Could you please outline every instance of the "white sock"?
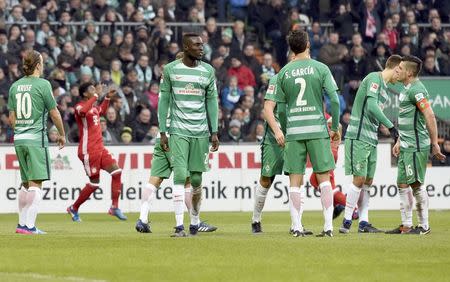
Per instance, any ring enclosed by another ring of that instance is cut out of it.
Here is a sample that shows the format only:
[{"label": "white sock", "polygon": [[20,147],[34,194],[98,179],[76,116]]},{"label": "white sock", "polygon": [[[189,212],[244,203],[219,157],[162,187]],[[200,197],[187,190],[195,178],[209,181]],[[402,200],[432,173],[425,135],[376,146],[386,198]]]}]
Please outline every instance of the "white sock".
[{"label": "white sock", "polygon": [[290,212],[292,224],[292,229],[295,231],[303,231],[303,227],[302,226],[300,213],[302,200],[301,199],[301,192],[300,187],[290,187],[289,198],[289,202]]},{"label": "white sock", "polygon": [[184,219],[184,205],[185,207],[184,198],[185,191],[184,185],[174,185],[172,195],[173,195],[174,213],[175,211],[176,226],[178,226],[183,225]]},{"label": "white sock", "polygon": [[38,211],[39,203],[41,200],[42,196],[40,188],[36,187],[29,187],[27,197],[27,205],[29,205],[26,217],[26,226],[31,229],[35,227],[35,222],[37,217]]},{"label": "white sock", "polygon": [[152,184],[151,183],[147,183],[142,192],[141,206],[140,215],[139,219],[144,223],[148,223],[148,216],[152,202],[152,201],[154,197],[153,196],[157,188]]},{"label": "white sock", "polygon": [[191,225],[196,225],[200,224],[200,211],[202,196],[202,188],[201,186],[196,188],[194,186],[192,193],[192,208],[190,213]]},{"label": "white sock", "polygon": [[429,203],[427,191],[425,189],[423,185],[422,185],[417,189],[413,189],[413,193],[416,200],[417,215],[419,224],[421,226],[425,229],[429,229],[428,214],[428,209]]},{"label": "white sock", "polygon": [[263,208],[265,204],[266,197],[270,187],[269,188],[265,188],[259,183],[258,183],[255,188],[254,207],[253,213],[252,222],[261,222],[261,216]]},{"label": "white sock", "polygon": [[350,189],[348,189],[346,199],[346,204],[344,218],[347,220],[352,220],[353,211],[357,204],[359,197],[361,189],[352,183],[350,185]]},{"label": "white sock", "polygon": [[191,212],[192,206],[192,188],[190,187],[185,188],[185,205],[189,213]]},{"label": "white sock", "polygon": [[399,188],[400,206],[400,210],[402,222],[402,225],[406,227],[412,227],[413,225],[412,219],[413,201],[413,196],[412,191],[410,187],[406,188]]},{"label": "white sock", "polygon": [[321,200],[323,209],[324,223],[324,231],[333,230],[333,226],[332,222],[333,218],[333,192],[332,187],[330,181],[326,181],[321,183],[320,182],[319,186],[321,193]]},{"label": "white sock", "polygon": [[370,186],[364,184],[362,188],[360,193],[358,202],[359,216],[359,222],[366,221],[364,222],[369,222],[369,212],[370,190]]},{"label": "white sock", "polygon": [[19,221],[19,225],[24,226],[26,225],[27,212],[28,212],[29,205],[27,205],[27,196],[28,192],[27,189],[23,186],[22,185],[18,193],[18,205]]}]

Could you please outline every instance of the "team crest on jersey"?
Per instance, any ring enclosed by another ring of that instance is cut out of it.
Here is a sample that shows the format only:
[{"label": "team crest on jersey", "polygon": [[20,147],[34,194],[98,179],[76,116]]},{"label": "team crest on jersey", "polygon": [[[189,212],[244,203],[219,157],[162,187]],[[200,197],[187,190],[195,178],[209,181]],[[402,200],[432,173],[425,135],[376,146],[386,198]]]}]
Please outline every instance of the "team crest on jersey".
[{"label": "team crest on jersey", "polygon": [[273,85],[269,85],[268,89],[267,90],[267,94],[274,94],[275,86]]},{"label": "team crest on jersey", "polygon": [[185,85],[185,88],[186,90],[190,90],[194,89],[194,85],[191,83],[189,83]]},{"label": "team crest on jersey", "polygon": [[379,85],[376,83],[372,82],[370,89],[371,92],[376,93],[378,91]]},{"label": "team crest on jersey", "polygon": [[266,172],[269,172],[270,170],[270,166],[267,164],[264,169],[265,169]]}]

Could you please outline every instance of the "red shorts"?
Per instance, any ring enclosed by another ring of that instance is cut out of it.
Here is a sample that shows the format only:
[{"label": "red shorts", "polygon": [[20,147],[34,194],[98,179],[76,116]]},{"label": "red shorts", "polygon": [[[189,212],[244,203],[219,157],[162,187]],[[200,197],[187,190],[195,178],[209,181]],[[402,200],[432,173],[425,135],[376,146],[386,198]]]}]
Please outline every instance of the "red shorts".
[{"label": "red shorts", "polygon": [[100,170],[102,169],[104,170],[114,164],[117,163],[108,150],[105,147],[103,150],[95,154],[91,154],[79,155],[79,158],[83,163],[85,171],[89,178],[98,178],[100,174]]}]

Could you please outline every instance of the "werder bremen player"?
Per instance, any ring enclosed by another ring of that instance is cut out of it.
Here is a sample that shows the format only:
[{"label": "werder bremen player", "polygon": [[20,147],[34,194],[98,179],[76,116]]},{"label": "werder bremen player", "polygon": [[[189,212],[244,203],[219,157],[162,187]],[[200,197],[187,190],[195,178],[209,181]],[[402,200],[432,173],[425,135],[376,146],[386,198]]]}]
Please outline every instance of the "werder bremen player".
[{"label": "werder bremen player", "polygon": [[[288,37],[289,46],[295,55],[294,60],[289,63],[278,73],[276,95],[277,102],[286,103],[287,124],[286,129],[286,140],[281,129],[274,132],[277,142],[284,146],[284,171],[289,173],[290,183],[289,202],[294,237],[304,236],[303,227],[301,222],[302,196],[301,187],[306,165],[307,154],[309,154],[313,169],[318,179],[325,222],[323,230],[319,236],[325,236],[332,237],[333,194],[328,172],[336,167],[330,146],[330,137],[334,140],[340,140],[340,135],[338,130],[339,120],[339,100],[337,94],[338,88],[328,67],[321,63],[310,58],[308,33],[301,31],[292,31]],[[330,134],[327,128],[327,123],[323,111],[323,95],[324,89],[330,99],[331,105],[332,124]],[[276,122],[273,113],[269,112],[267,119],[270,125]]]},{"label": "werder bremen player", "polygon": [[[200,211],[202,187],[202,173],[209,170],[209,151],[217,151],[219,144],[217,133],[218,123],[218,97],[213,66],[201,61],[203,54],[203,41],[198,34],[188,33],[183,36],[183,58],[165,65],[161,82],[158,109],[159,124],[161,133],[160,143],[163,150],[171,153],[170,160],[174,175],[173,199],[176,222],[174,237],[186,237],[183,224],[184,212],[184,185],[187,177],[190,176],[193,196],[192,200],[193,210]],[[200,222],[198,217],[191,217],[191,222],[189,230],[191,235],[197,234]],[[212,149],[208,151],[210,131],[211,131]],[[166,124],[169,111],[170,109],[170,128]],[[209,129],[208,122],[209,121],[211,129]],[[167,134],[170,134],[170,141]]]},{"label": "werder bremen player", "polygon": [[[429,225],[428,216],[428,194],[424,186],[425,175],[430,147],[432,156],[440,160],[446,158],[441,152],[438,143],[437,127],[434,113],[429,102],[429,95],[427,90],[421,81],[417,77],[420,72],[422,65],[422,61],[418,58],[414,56],[404,56],[399,66],[399,75],[398,80],[402,82],[405,86],[405,90],[400,95],[399,120],[399,133],[400,137],[393,149],[394,156],[398,157],[398,172],[397,181],[399,190],[402,224],[397,228],[386,233],[391,234],[400,234],[402,233],[424,235],[429,234],[431,230]],[[412,220],[412,198],[414,197],[416,202],[418,222],[418,226],[413,227]]]},{"label": "werder bremen player", "polygon": [[[170,163],[170,152],[165,152],[162,148],[160,142],[160,134],[158,134],[154,148],[149,181],[143,189],[142,196],[140,215],[135,227],[136,231],[143,233],[151,233],[151,228],[148,219],[150,210],[153,203],[156,190],[159,189],[164,179],[169,178],[172,171]],[[189,178],[187,178],[185,184],[185,204],[191,217],[199,217],[199,211],[192,210],[192,190]],[[200,221],[198,231],[201,232],[211,232],[216,231],[217,227],[210,225],[205,222]],[[183,51],[177,54],[176,59],[178,60],[183,58]],[[168,127],[170,125],[170,116],[167,120]],[[195,197],[199,196],[197,193]],[[198,199],[196,199],[197,203]]]},{"label": "werder bremen player", "polygon": [[9,117],[11,125],[14,130],[14,144],[17,157],[19,163],[22,185],[18,195],[19,217],[19,223],[16,229],[16,233],[27,234],[46,234],[35,226],[35,223],[38,212],[39,203],[42,197],[41,187],[43,181],[50,179],[50,159],[48,149],[47,126],[47,119],[49,114],[59,133],[57,142],[60,149],[63,148],[66,141],[62,120],[54,99],[51,86],[47,80],[40,78],[43,73],[44,66],[42,57],[38,51],[28,51],[23,59],[23,68],[25,76],[14,83],[10,86],[8,103]]},{"label": "werder bremen player", "polygon": [[355,207],[358,206],[359,212],[359,225],[358,232],[365,233],[372,233],[383,232],[370,224],[368,214],[370,194],[369,191],[372,184],[375,173],[377,158],[378,130],[380,123],[388,128],[395,143],[398,136],[398,132],[392,123],[384,114],[382,110],[388,98],[387,93],[387,83],[396,83],[398,74],[398,66],[402,58],[397,55],[391,55],[386,62],[385,69],[381,72],[373,72],[368,74],[363,80],[357,92],[353,106],[350,121],[345,138],[345,174],[353,176],[353,180],[350,186],[347,190],[346,205],[343,222],[339,231],[344,234],[349,232],[352,222],[352,217]]}]

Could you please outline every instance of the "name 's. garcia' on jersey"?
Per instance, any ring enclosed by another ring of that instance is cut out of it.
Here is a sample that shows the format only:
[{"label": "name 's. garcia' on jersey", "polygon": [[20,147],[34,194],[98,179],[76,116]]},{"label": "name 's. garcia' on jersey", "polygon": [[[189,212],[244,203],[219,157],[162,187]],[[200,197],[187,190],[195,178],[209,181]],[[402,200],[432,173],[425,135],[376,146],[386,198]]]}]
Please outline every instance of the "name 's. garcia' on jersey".
[{"label": "name 's. garcia' on jersey", "polygon": [[285,73],[285,78],[296,77],[307,75],[313,75],[314,73],[314,68],[310,66],[308,66],[304,68],[299,68],[293,69],[290,73],[288,72]]}]

